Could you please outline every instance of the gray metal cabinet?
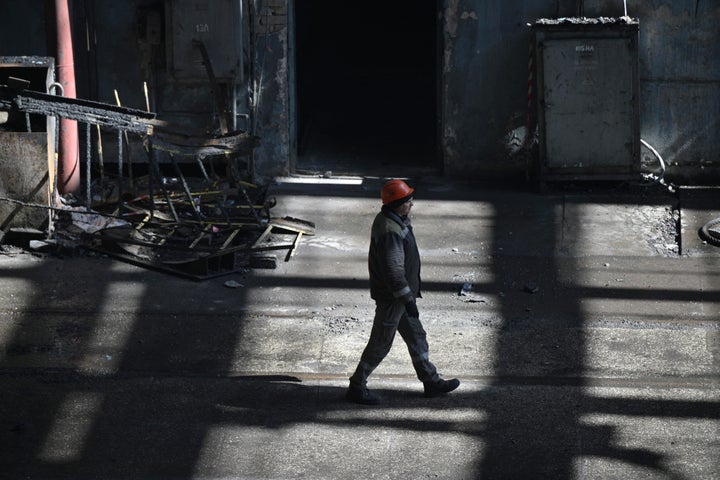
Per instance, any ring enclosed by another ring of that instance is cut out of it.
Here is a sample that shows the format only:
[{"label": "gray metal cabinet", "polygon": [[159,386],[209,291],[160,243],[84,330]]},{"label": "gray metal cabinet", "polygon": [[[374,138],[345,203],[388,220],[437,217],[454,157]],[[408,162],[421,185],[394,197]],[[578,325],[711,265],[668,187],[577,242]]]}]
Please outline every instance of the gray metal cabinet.
[{"label": "gray metal cabinet", "polygon": [[578,22],[553,22],[534,25],[537,66],[539,155],[539,172],[541,181],[573,180],[606,180],[639,178],[640,164],[637,22],[579,19]]}]

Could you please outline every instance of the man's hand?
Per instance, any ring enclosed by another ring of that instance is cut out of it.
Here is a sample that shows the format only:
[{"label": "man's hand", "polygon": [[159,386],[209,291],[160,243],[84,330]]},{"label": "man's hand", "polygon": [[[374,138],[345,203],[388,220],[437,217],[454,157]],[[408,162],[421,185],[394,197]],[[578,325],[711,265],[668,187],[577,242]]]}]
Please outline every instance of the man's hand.
[{"label": "man's hand", "polygon": [[405,306],[408,317],[415,318],[419,318],[419,314],[416,303],[414,300],[405,304]]}]

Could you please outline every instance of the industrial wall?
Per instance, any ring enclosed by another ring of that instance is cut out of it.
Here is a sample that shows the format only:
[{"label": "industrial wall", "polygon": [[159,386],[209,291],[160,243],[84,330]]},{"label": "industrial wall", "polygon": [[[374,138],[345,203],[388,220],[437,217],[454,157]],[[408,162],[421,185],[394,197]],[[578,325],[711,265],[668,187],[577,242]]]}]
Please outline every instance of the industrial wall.
[{"label": "industrial wall", "polygon": [[532,106],[533,85],[529,81],[532,71],[531,31],[527,24],[538,18],[557,15],[573,15],[569,9],[561,10],[556,1],[515,1],[489,2],[477,0],[449,0],[444,4],[443,19],[443,32],[444,44],[442,82],[442,122],[444,165],[446,173],[451,176],[495,176],[514,175],[527,172],[529,159],[522,147],[526,142],[526,134],[534,129],[527,119]]},{"label": "industrial wall", "polygon": [[[523,25],[538,18],[575,15],[620,17],[626,12],[623,1],[592,1],[578,2],[522,1],[488,2],[477,0],[448,0],[445,5],[444,144],[446,172],[452,175],[514,173],[524,171],[526,156],[513,153],[513,145],[524,139],[527,106],[525,102],[528,59],[528,40],[531,34]],[[703,183],[717,181],[720,164],[720,137],[716,134],[720,120],[720,28],[720,3],[706,0],[627,1],[627,14],[639,19],[640,130],[642,138],[657,149],[667,163],[666,177],[680,182]]]},{"label": "industrial wall", "polygon": [[641,18],[640,35],[641,136],[661,153],[668,164],[668,176],[680,183],[704,184],[717,182],[720,168],[720,51],[720,2],[712,0],[647,1],[629,2],[633,15]]},{"label": "industrial wall", "polygon": [[[639,19],[640,136],[657,149],[667,163],[666,177],[684,183],[709,183],[717,180],[720,167],[720,138],[717,134],[720,112],[720,3],[708,0],[601,1],[597,0],[439,0],[437,5],[440,36],[440,93],[437,99],[439,115],[440,147],[438,162],[444,174],[455,177],[525,177],[532,171],[533,155],[527,148],[535,134],[534,54],[530,48],[533,32],[527,25],[542,17],[603,16],[618,17],[626,13]],[[102,1],[75,0],[71,2],[74,13],[79,96],[113,103],[115,89],[126,106],[145,109],[143,82],[150,84],[151,108],[190,128],[212,127],[213,105],[212,92],[205,78],[178,74],[178,46],[178,8],[185,9],[189,26],[203,35],[205,22],[194,22],[197,2],[186,0],[154,0]],[[232,98],[237,129],[250,129],[263,139],[252,160],[253,175],[260,180],[292,172],[297,145],[294,72],[294,59],[304,54],[293,47],[295,0],[218,1],[236,9],[217,22],[220,28],[233,30],[220,36],[229,39],[231,56],[219,62],[233,70],[223,82],[226,95]],[[48,55],[45,0],[5,0],[0,3],[0,55]],[[215,48],[208,53],[216,59],[227,53]]]}]

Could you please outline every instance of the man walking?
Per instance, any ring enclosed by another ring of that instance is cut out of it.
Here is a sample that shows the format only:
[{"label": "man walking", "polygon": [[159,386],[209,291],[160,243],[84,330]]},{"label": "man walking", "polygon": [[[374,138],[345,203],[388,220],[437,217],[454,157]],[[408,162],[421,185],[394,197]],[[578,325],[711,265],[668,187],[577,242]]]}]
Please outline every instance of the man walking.
[{"label": "man walking", "polygon": [[408,215],[413,205],[413,189],[400,179],[385,182],[381,191],[382,208],[375,218],[372,227],[368,261],[369,267],[371,297],[376,301],[376,311],[371,334],[354,374],[350,378],[350,385],[345,398],[356,403],[373,405],[381,402],[380,396],[368,390],[367,379],[390,351],[396,332],[400,334],[407,346],[418,379],[423,382],[425,397],[432,397],[453,391],[461,384],[458,379],[446,380],[441,379],[429,358],[426,334],[420,321],[416,301],[420,296],[420,256]]}]

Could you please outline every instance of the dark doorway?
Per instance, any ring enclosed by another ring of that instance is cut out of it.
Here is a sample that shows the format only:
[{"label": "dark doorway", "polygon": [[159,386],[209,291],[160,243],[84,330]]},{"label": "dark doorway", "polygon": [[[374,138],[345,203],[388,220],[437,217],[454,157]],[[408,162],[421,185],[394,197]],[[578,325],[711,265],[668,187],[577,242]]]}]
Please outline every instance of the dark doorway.
[{"label": "dark doorway", "polygon": [[323,172],[331,169],[335,173],[358,174],[396,174],[408,169],[437,169],[438,87],[437,0],[390,0],[383,2],[316,0],[300,0],[295,3],[295,18],[297,155],[296,172]]}]

